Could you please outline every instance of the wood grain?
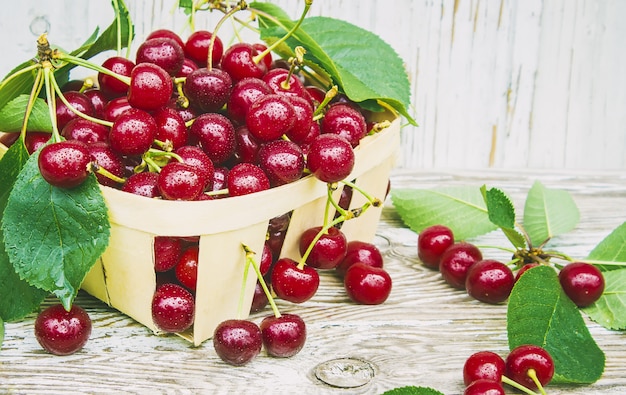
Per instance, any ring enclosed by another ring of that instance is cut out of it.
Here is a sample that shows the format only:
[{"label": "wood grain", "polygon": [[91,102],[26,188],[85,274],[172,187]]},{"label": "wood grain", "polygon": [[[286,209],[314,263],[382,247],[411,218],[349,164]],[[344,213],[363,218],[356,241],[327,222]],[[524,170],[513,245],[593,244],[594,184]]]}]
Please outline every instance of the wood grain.
[{"label": "wood grain", "polygon": [[[462,168],[515,168],[626,169],[626,111],[626,52],[624,48],[626,2],[619,0],[509,0],[477,1],[440,0],[424,1],[396,0],[392,1],[370,0],[349,1],[315,0],[309,14],[343,19],[376,33],[393,47],[404,61],[411,84],[412,105],[410,111],[420,127],[406,126],[403,135],[403,154],[398,166],[417,169]],[[0,40],[0,52],[9,56],[0,65],[0,76],[6,75],[13,67],[35,55],[35,38],[47,29],[51,42],[70,50],[79,47],[97,27],[105,28],[114,20],[109,0],[77,1],[68,0],[50,1],[23,0],[0,14],[0,32],[11,39]],[[152,29],[167,27],[186,37],[190,34],[184,13],[175,11],[175,0],[127,0],[136,29],[136,41],[130,56]],[[213,30],[220,13],[204,13],[197,18],[196,28]],[[296,19],[302,9],[302,1],[272,0]],[[226,30],[221,36],[228,45],[234,36]],[[94,73],[76,71],[75,76],[84,77]],[[242,37],[251,41],[256,36],[244,33]],[[104,56],[93,59],[102,63]]]},{"label": "wood grain", "polygon": [[[15,394],[148,394],[238,394],[251,393],[380,394],[389,389],[405,385],[430,386],[446,394],[460,394],[463,390],[461,369],[466,358],[475,351],[488,350],[507,355],[505,305],[491,306],[472,300],[464,292],[453,290],[444,284],[438,273],[422,267],[416,256],[416,234],[405,228],[388,200],[374,241],[384,253],[386,265],[394,281],[394,288],[387,302],[379,306],[360,306],[349,302],[339,280],[330,273],[323,273],[320,290],[312,300],[299,306],[279,301],[280,311],[300,314],[307,324],[308,339],[303,351],[289,359],[274,359],[263,353],[247,366],[236,368],[225,364],[216,356],[210,340],[198,347],[176,336],[156,336],[148,329],[82,292],[76,301],[88,310],[94,322],[92,336],[84,349],[71,356],[59,357],[46,354],[36,342],[33,333],[33,315],[22,321],[6,324],[6,337],[0,352],[0,393]],[[583,257],[613,229],[626,219],[626,176],[620,172],[514,171],[417,171],[395,170],[392,177],[393,187],[429,188],[440,185],[496,186],[510,194],[515,204],[523,205],[525,195],[534,180],[541,180],[546,187],[567,189],[571,193],[581,212],[581,222],[574,231],[555,239],[554,247],[574,257]],[[590,331],[606,355],[606,369],[600,380],[591,386],[549,386],[548,394],[626,394],[626,346],[623,333],[609,331],[588,320]],[[358,388],[344,389],[327,386],[315,376],[317,364],[337,358],[351,358],[368,363],[375,375],[368,383]],[[497,231],[472,240],[483,245],[507,245]],[[501,259],[508,258],[491,250],[484,250],[486,256]],[[259,322],[269,311],[254,314],[252,319]]]}]

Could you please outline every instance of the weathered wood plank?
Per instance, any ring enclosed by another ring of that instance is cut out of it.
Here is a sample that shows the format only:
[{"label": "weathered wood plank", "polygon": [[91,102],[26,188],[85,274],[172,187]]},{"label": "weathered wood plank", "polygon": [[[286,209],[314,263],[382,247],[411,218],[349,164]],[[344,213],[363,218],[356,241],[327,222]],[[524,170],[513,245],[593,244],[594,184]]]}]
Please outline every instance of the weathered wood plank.
[{"label": "weathered wood plank", "polygon": [[[461,393],[463,389],[461,369],[466,358],[475,351],[488,350],[507,355],[505,305],[485,305],[469,298],[464,292],[453,290],[444,284],[438,273],[422,267],[416,256],[416,234],[404,227],[397,214],[387,201],[375,241],[384,254],[387,267],[394,281],[394,288],[388,301],[381,306],[358,306],[349,302],[339,280],[331,273],[323,273],[320,290],[312,300],[299,306],[279,301],[280,311],[300,314],[308,325],[308,341],[301,353],[289,359],[270,358],[263,353],[247,366],[237,368],[221,363],[209,341],[197,347],[176,336],[156,336],[148,329],[85,294],[79,294],[78,302],[87,309],[94,321],[92,337],[83,350],[71,356],[59,357],[46,354],[38,345],[33,335],[33,315],[22,321],[6,324],[6,339],[0,351],[0,392],[15,394],[57,394],[69,391],[79,394],[133,394],[262,393],[379,394],[391,388],[407,385],[431,386],[447,394]],[[392,186],[428,188],[439,185],[493,185],[510,194],[521,213],[524,198],[533,181],[539,178],[547,187],[565,189],[571,192],[581,212],[581,223],[572,233],[555,238],[555,247],[573,257],[583,257],[607,234],[626,219],[626,176],[619,172],[584,172],[496,171],[420,172],[396,170],[392,178]],[[602,378],[591,386],[549,386],[549,394],[623,394],[626,390],[626,347],[622,333],[608,331],[589,321],[590,332],[607,355],[607,364]],[[332,388],[315,377],[317,364],[337,358],[353,358],[370,363],[375,376],[365,386],[351,389]],[[475,239],[477,243],[485,245],[507,245],[502,235],[494,232]],[[509,258],[494,250],[484,250],[486,256],[501,259]],[[253,315],[252,319],[258,322],[268,311]]]}]

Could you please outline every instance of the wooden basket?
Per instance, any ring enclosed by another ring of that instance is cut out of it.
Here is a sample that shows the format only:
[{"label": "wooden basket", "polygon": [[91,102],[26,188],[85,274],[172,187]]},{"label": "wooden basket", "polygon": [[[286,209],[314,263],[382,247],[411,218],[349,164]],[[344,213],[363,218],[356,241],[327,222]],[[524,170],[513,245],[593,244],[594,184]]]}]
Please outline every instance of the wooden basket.
[{"label": "wooden basket", "polygon": [[[296,182],[253,194],[209,201],[177,202],[142,197],[106,187],[101,187],[110,213],[111,233],[109,246],[85,278],[82,287],[87,292],[157,332],[151,313],[151,304],[156,285],[153,257],[154,236],[199,236],[198,280],[195,296],[195,319],[192,329],[180,335],[197,345],[212,337],[215,328],[222,321],[236,317],[243,278],[245,259],[242,242],[260,255],[264,244],[269,220],[285,213],[293,212],[280,255],[299,260],[298,239],[305,229],[322,224],[327,191],[326,184],[309,175]],[[388,128],[375,135],[366,137],[355,150],[356,157],[354,169],[349,178],[373,196],[383,199],[388,186],[389,173],[394,165],[400,137],[400,119],[395,119]],[[344,223],[342,229],[348,240],[373,240],[382,209],[371,207],[362,216]],[[257,278],[251,270],[247,280],[244,304],[249,311]],[[366,202],[361,195],[354,192],[350,208],[358,207]]]}]

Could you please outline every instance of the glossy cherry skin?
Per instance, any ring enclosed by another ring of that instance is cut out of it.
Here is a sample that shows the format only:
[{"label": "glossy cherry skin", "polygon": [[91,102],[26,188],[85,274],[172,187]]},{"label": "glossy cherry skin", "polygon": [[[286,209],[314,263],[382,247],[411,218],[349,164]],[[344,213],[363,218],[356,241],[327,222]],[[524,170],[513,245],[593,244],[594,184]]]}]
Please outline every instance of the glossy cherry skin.
[{"label": "glossy cherry skin", "polygon": [[214,167],[213,163],[206,153],[201,148],[194,146],[184,145],[173,152],[183,158],[183,162],[192,166],[197,170],[201,172],[206,180],[206,183],[203,190],[205,190],[211,187],[211,183],[214,175]]},{"label": "glossy cherry skin", "polygon": [[38,167],[43,178],[49,183],[57,187],[69,189],[74,188],[80,185],[86,180],[89,175],[88,166],[91,159],[87,145],[77,140],[69,140],[45,145],[41,150],[38,159]]},{"label": "glossy cherry skin", "polygon": [[165,199],[170,200],[180,200],[189,201],[196,200],[203,191],[208,181],[204,173],[193,166],[185,163],[177,162],[170,162],[162,167],[158,180],[158,185],[161,196]]},{"label": "glossy cherry skin", "polygon": [[185,57],[182,46],[172,38],[164,37],[152,37],[141,43],[137,50],[136,57],[136,63],[152,63],[157,65],[164,69],[169,75],[174,76],[181,70]]},{"label": "glossy cherry skin", "polygon": [[245,125],[237,127],[235,136],[236,142],[236,149],[234,155],[234,157],[238,163],[244,162],[257,164],[257,157],[261,144],[256,138],[252,136]]},{"label": "glossy cherry skin", "polygon": [[92,328],[91,320],[86,311],[77,305],[73,305],[68,312],[61,304],[56,304],[48,307],[39,313],[35,321],[34,326],[35,337],[41,346],[47,351],[56,355],[70,355],[81,349],[86,343],[90,336]]},{"label": "glossy cherry skin", "polygon": [[515,348],[510,352],[505,361],[505,371],[508,378],[532,390],[539,388],[528,374],[529,369],[534,369],[538,380],[542,386],[547,385],[551,380],[554,374],[554,363],[552,357],[544,348],[534,345],[521,345]]},{"label": "glossy cherry skin", "polygon": [[313,108],[309,102],[301,97],[295,96],[289,96],[289,99],[294,108],[295,120],[293,126],[286,133],[287,137],[292,141],[299,143],[304,142],[310,134],[313,121]]},{"label": "glossy cherry skin", "polygon": [[505,363],[503,358],[499,355],[490,351],[480,351],[471,355],[466,361],[463,368],[463,379],[466,386],[473,382],[480,379],[488,380],[497,382],[501,382],[502,377],[505,372]]},{"label": "glossy cherry skin", "polygon": [[321,121],[321,125],[322,133],[331,133],[339,135],[343,137],[350,142],[353,147],[357,146],[362,138],[367,134],[367,126],[364,118],[360,111],[348,104],[342,103],[338,103],[330,106]]},{"label": "glossy cherry skin", "polygon": [[227,104],[227,109],[230,119],[239,123],[244,123],[248,110],[252,103],[264,96],[273,93],[269,87],[263,80],[256,78],[244,78],[236,83],[233,88]]},{"label": "glossy cherry skin", "polygon": [[472,297],[480,301],[487,303],[495,304],[503,302],[509,297],[514,284],[514,276],[510,268],[501,262],[495,260],[486,259],[477,262],[471,266],[467,272],[465,286],[468,294]]},{"label": "glossy cherry skin", "polygon": [[157,126],[157,129],[155,139],[168,144],[170,149],[175,150],[187,144],[188,137],[185,122],[179,112],[169,107],[164,107],[152,113]]},{"label": "glossy cherry skin", "polygon": [[[334,227],[330,227],[315,243],[311,251],[306,260],[307,265],[319,269],[333,269],[345,258],[347,250],[347,240],[342,231]],[[299,246],[300,255],[304,255],[315,237],[321,231],[322,227],[319,226],[306,229],[300,237]]]},{"label": "glossy cherry skin", "polygon": [[225,362],[231,365],[238,366],[244,365],[256,357],[260,352],[263,344],[261,330],[258,325],[250,321],[241,319],[232,319],[221,322],[214,331],[213,340],[213,346],[218,356]]},{"label": "glossy cherry skin", "polygon": [[279,95],[273,94],[263,96],[251,104],[246,115],[246,125],[251,134],[260,141],[267,141],[276,140],[289,131],[292,127],[295,121],[295,110],[289,99]]},{"label": "glossy cherry skin", "polygon": [[[32,154],[47,144],[51,137],[51,132],[45,132],[27,131],[24,143],[28,153]],[[16,140],[19,136],[19,133],[9,133],[4,136],[14,136]],[[11,144],[7,144],[8,147]]]},{"label": "glossy cherry skin", "polygon": [[206,113],[197,117],[189,129],[190,138],[196,138],[202,148],[215,165],[220,165],[233,156],[236,148],[235,128],[227,117],[217,113]]},{"label": "glossy cherry skin", "polygon": [[355,156],[353,149],[349,142],[340,136],[333,134],[322,134],[314,139],[309,148],[307,156],[307,166],[313,175],[320,180],[327,183],[338,182],[348,177],[354,168]]},{"label": "glossy cherry skin", "polygon": [[94,108],[94,113],[96,117],[102,119],[104,114],[104,109],[107,103],[108,103],[108,99],[100,89],[90,89],[83,92],[90,100]]},{"label": "glossy cherry skin", "polygon": [[278,318],[273,315],[265,317],[259,325],[261,330],[262,335],[263,345],[268,355],[283,358],[290,357],[297,354],[303,348],[306,341],[306,334],[307,336],[306,326],[302,318],[294,314],[284,314]]},{"label": "glossy cherry skin", "polygon": [[154,38],[162,38],[162,37],[171,39],[175,41],[181,48],[184,48],[185,44],[179,35],[171,30],[163,28],[161,29],[157,29],[149,33],[145,40],[148,40]]},{"label": "glossy cherry skin", "polygon": [[178,284],[166,283],[157,287],[152,300],[152,316],[155,326],[160,330],[164,332],[181,332],[187,330],[193,325],[195,304],[193,296],[190,292]]},{"label": "glossy cherry skin", "polygon": [[277,260],[271,274],[271,282],[272,288],[279,298],[295,303],[302,303],[310,299],[316,293],[319,286],[320,280],[318,272],[313,268],[306,265],[301,269],[298,268],[298,263],[290,258],[282,258]]},{"label": "glossy cherry skin", "polygon": [[192,60],[188,58],[184,58],[183,64],[180,71],[176,74],[176,77],[186,78],[191,73],[199,68],[196,63]]},{"label": "glossy cherry skin", "polygon": [[272,186],[277,186],[287,184],[295,181],[301,178],[303,174],[305,166],[305,160],[304,155],[300,147],[294,142],[286,140],[273,140],[261,146],[258,151],[257,156],[258,165],[263,169],[269,180]]},{"label": "glossy cherry skin", "polygon": [[113,124],[109,132],[109,142],[112,149],[122,155],[129,155],[140,156],[150,148],[153,143],[157,133],[157,125],[153,117],[145,111],[138,109],[132,108],[119,115]]},{"label": "glossy cherry skin", "polygon": [[494,381],[485,379],[481,379],[473,382],[468,385],[464,391],[463,395],[506,395],[503,387],[501,383]]},{"label": "glossy cherry skin", "polygon": [[[91,101],[84,93],[73,91],[69,91],[64,93],[65,98],[76,110],[89,116],[95,116],[95,110]],[[70,109],[58,96],[55,101],[56,103],[56,117],[57,127],[61,130],[73,119],[79,118],[79,116]]]},{"label": "glossy cherry skin", "polygon": [[165,272],[175,267],[178,262],[183,249],[182,239],[177,237],[157,236],[154,239],[153,250],[154,248],[154,266],[156,272]]},{"label": "glossy cherry skin", "polygon": [[195,245],[187,248],[180,256],[175,268],[175,274],[177,279],[180,283],[194,293],[197,285],[197,276],[199,257],[199,247]]},{"label": "glossy cherry skin", "polygon": [[250,309],[250,313],[260,312],[262,309],[266,307],[269,301],[259,281],[257,281],[252,302]]},{"label": "glossy cherry skin", "polygon": [[79,140],[87,144],[90,144],[96,142],[105,142],[108,140],[109,128],[105,126],[83,118],[75,118],[66,124],[60,134],[68,140]]},{"label": "glossy cherry skin", "polygon": [[357,240],[353,240],[347,243],[346,254],[343,260],[335,268],[336,272],[341,276],[344,276],[349,267],[358,262],[371,266],[382,268],[384,264],[384,260],[380,251],[374,244]]},{"label": "glossy cherry skin", "polygon": [[259,52],[251,44],[245,43],[236,43],[227,48],[222,57],[221,64],[221,68],[228,73],[235,82],[245,78],[253,77],[254,78],[262,78],[267,71],[267,68],[264,62],[255,63],[253,59]]},{"label": "glossy cherry skin", "polygon": [[140,63],[135,66],[131,73],[131,80],[127,96],[129,104],[136,108],[147,111],[152,111],[165,106],[171,98],[173,90],[173,85],[171,77],[163,68],[151,63]]},{"label": "glossy cherry skin", "polygon": [[183,89],[192,106],[198,109],[202,112],[215,112],[221,109],[228,101],[230,97],[232,89],[232,80],[228,73],[220,69],[215,68],[209,69],[203,67],[193,71],[187,76]]},{"label": "glossy cherry skin", "polygon": [[293,74],[291,74],[288,85],[286,87],[284,84],[289,74],[289,69],[275,68],[268,71],[262,78],[268,85],[273,92],[273,93],[286,96],[293,96],[310,99],[301,81]]},{"label": "glossy cherry skin", "polygon": [[228,176],[228,190],[230,196],[239,196],[270,189],[270,182],[263,170],[254,164],[248,163],[239,163],[230,170]]},{"label": "glossy cherry skin", "polygon": [[[127,95],[129,85],[112,76],[99,72],[98,77],[99,87],[102,92],[110,99]],[[134,62],[126,58],[119,56],[115,56],[108,58],[102,63],[102,67],[108,69],[121,76],[130,77],[132,71],[135,66]]]},{"label": "glossy cherry skin", "polygon": [[[208,59],[208,49],[210,45],[210,41],[213,35],[211,32],[204,30],[197,30],[190,34],[185,43],[184,50],[186,57],[191,59],[200,67],[206,67]],[[216,35],[212,53],[212,66],[214,67],[220,64],[223,53],[223,44],[220,38]]]},{"label": "glossy cherry skin", "polygon": [[568,264],[561,269],[559,273],[559,281],[566,295],[579,307],[585,307],[591,305],[601,297],[604,291],[605,283],[602,273],[596,266],[583,262],[574,262]]},{"label": "glossy cherry skin", "polygon": [[465,284],[468,270],[473,265],[482,259],[482,254],[476,246],[470,243],[464,242],[458,242],[448,247],[442,255],[440,259],[439,270],[444,280],[450,285],[458,289],[465,289]]},{"label": "glossy cherry skin", "polygon": [[130,104],[126,96],[122,96],[113,99],[107,102],[103,110],[103,114],[102,116],[104,120],[113,122],[122,114],[133,107]]},{"label": "glossy cherry skin", "polygon": [[159,174],[154,172],[143,172],[134,174],[128,177],[122,187],[122,191],[150,198],[162,197],[158,186]]},{"label": "glossy cherry skin", "polygon": [[350,299],[359,304],[372,305],[376,305],[384,303],[390,295],[392,287],[392,280],[387,271],[381,268],[371,266],[358,262],[349,267],[344,276],[344,287]]},{"label": "glossy cherry skin", "polygon": [[438,225],[432,225],[422,230],[418,236],[417,252],[419,258],[425,266],[435,269],[439,268],[440,261],[441,257],[447,248],[454,244],[454,236],[452,230],[446,226],[436,224]]},{"label": "glossy cherry skin", "polygon": [[[124,166],[122,160],[110,147],[110,146],[103,142],[96,142],[88,145],[87,147],[90,154],[91,161],[115,176],[123,179],[124,173]],[[118,182],[102,174],[95,172],[99,184],[116,188],[121,186]]]}]

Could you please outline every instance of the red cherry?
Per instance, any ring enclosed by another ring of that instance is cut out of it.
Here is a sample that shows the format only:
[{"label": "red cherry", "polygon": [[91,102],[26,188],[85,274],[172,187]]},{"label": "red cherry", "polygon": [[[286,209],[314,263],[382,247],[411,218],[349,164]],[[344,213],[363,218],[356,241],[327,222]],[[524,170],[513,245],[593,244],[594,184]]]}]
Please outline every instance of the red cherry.
[{"label": "red cherry", "polygon": [[68,312],[61,304],[56,304],[48,307],[39,313],[35,321],[34,326],[35,337],[41,346],[50,353],[57,355],[70,355],[81,349],[86,343],[90,337],[92,326],[89,315],[80,307],[74,304]]},{"label": "red cherry", "polygon": [[170,99],[173,91],[173,85],[171,77],[164,69],[157,65],[150,63],[140,63],[134,67],[131,73],[131,81],[127,96],[129,104],[136,108],[148,111],[156,110],[166,105]]},{"label": "red cherry", "polygon": [[88,149],[87,145],[77,140],[67,140],[46,145],[41,150],[38,159],[38,167],[43,178],[52,185],[62,188],[74,188],[80,185],[86,180],[89,175],[88,166],[91,160],[91,156]]},{"label": "red cherry", "polygon": [[195,305],[193,295],[180,285],[170,283],[166,283],[157,287],[152,300],[152,316],[155,326],[160,330],[164,332],[180,332],[184,331],[192,326],[194,321],[194,311]]},{"label": "red cherry", "polygon": [[154,240],[154,256],[155,272],[165,272],[175,267],[179,260],[182,250],[182,241],[180,238],[176,237],[157,236]]},{"label": "red cherry", "polygon": [[273,290],[279,298],[295,303],[301,303],[307,301],[317,292],[320,280],[319,275],[315,269],[306,265],[301,269],[298,268],[298,263],[290,258],[280,258],[274,265],[271,275],[271,282]]},{"label": "red cherry", "polygon": [[514,284],[514,275],[509,267],[499,261],[486,259],[476,262],[468,270],[465,284],[468,294],[472,297],[480,301],[487,303],[495,304],[503,302],[509,297]]},{"label": "red cherry", "polygon": [[152,172],[143,172],[134,174],[128,177],[122,187],[122,191],[150,198],[156,198],[162,196],[158,187],[159,174]]},{"label": "red cherry", "polygon": [[532,390],[539,388],[529,374],[530,369],[533,369],[541,386],[547,385],[551,380],[554,374],[554,363],[552,357],[544,348],[534,345],[522,345],[515,348],[510,352],[505,361],[506,371],[506,376],[512,380]]},{"label": "red cherry", "polygon": [[357,303],[369,305],[375,305],[384,303],[390,294],[392,287],[392,280],[389,274],[382,268],[375,267],[357,262],[348,268],[344,277],[344,287],[350,299]]},{"label": "red cherry", "polygon": [[246,125],[251,134],[260,141],[271,141],[279,138],[290,130],[294,124],[295,120],[295,110],[288,98],[279,95],[271,94],[262,97],[250,105],[246,117]]},{"label": "red cherry", "polygon": [[260,327],[262,335],[263,345],[268,355],[281,358],[290,357],[300,352],[304,345],[306,340],[306,326],[302,318],[294,314],[284,314],[278,318],[273,315],[265,317],[261,322]]},{"label": "red cherry", "polygon": [[349,267],[358,262],[371,266],[382,268],[384,263],[382,255],[379,249],[374,244],[357,240],[348,242],[346,250],[346,255],[340,264],[336,266],[335,270],[340,276],[344,276]]},{"label": "red cherry", "polygon": [[254,359],[260,352],[262,347],[262,338],[261,329],[254,323],[248,320],[236,319],[231,319],[223,322],[218,325],[214,332],[213,343],[214,348],[217,354],[221,359],[229,364],[236,366],[242,366]]},{"label": "red cherry", "polygon": [[458,289],[465,289],[466,284],[466,279],[468,271],[474,264],[482,259],[482,254],[476,246],[467,242],[458,242],[448,247],[441,256],[440,260],[439,269],[443,279],[450,285]]},{"label": "red cherry", "polygon": [[[127,95],[129,85],[112,76],[99,72],[98,75],[98,81],[100,90],[104,93],[104,95],[110,99]],[[108,69],[121,76],[130,77],[132,71],[135,66],[135,63],[125,57],[115,56],[107,59],[102,63],[102,67]]]},{"label": "red cherry", "polygon": [[221,109],[228,101],[230,97],[232,88],[232,80],[228,73],[220,69],[214,68],[210,69],[204,68],[200,68],[191,72],[187,77],[183,89],[185,94],[193,106],[203,112],[215,112]]},{"label": "red cherry", "polygon": [[503,387],[501,383],[491,380],[481,379],[473,382],[468,385],[464,391],[463,395],[506,395]]},{"label": "red cherry", "polygon": [[[186,57],[191,59],[200,67],[206,67],[208,59],[208,49],[210,45],[210,41],[213,35],[211,32],[204,30],[198,30],[189,35],[185,44],[184,49]],[[223,44],[220,38],[216,35],[212,53],[212,66],[214,67],[220,64],[223,52]]]},{"label": "red cherry", "polygon": [[[345,236],[338,228],[331,227],[316,241],[309,254],[306,261],[307,265],[319,269],[333,269],[345,258],[347,250],[347,241]],[[299,248],[300,254],[304,255],[315,237],[321,231],[322,227],[319,226],[306,229],[300,237]]]},{"label": "red cherry", "polygon": [[559,273],[559,280],[562,287],[567,296],[579,307],[585,307],[591,305],[601,297],[604,291],[605,283],[602,273],[596,266],[583,262],[574,262],[568,264],[561,269]]},{"label": "red cherry", "polygon": [[148,113],[139,109],[131,108],[118,116],[109,132],[109,142],[112,149],[122,155],[128,155],[139,156],[146,152],[152,145],[157,133],[157,125],[153,117]]},{"label": "red cherry", "polygon": [[175,274],[180,284],[184,286],[193,292],[196,290],[199,255],[199,247],[195,245],[186,249],[181,255],[175,267]]},{"label": "red cherry", "polygon": [[228,190],[230,196],[239,196],[261,191],[266,190],[270,188],[270,182],[263,170],[254,164],[248,163],[239,163],[230,170],[228,176]]},{"label": "red cherry", "polygon": [[480,351],[471,355],[466,361],[463,368],[463,377],[465,385],[468,385],[473,382],[480,379],[500,382],[505,372],[505,363],[501,356],[491,351]]},{"label": "red cherry", "polygon": [[329,183],[338,182],[348,177],[354,167],[355,157],[353,149],[349,142],[340,136],[333,134],[322,134],[314,139],[309,148],[307,158],[307,165],[312,174],[321,181]]},{"label": "red cherry", "polygon": [[174,76],[181,71],[185,57],[183,49],[181,45],[173,39],[168,37],[152,37],[141,43],[137,50],[136,59],[136,64],[147,63],[152,63],[157,65],[164,69],[169,75]]},{"label": "red cherry", "polygon": [[260,52],[250,44],[246,43],[236,43],[227,48],[222,57],[221,64],[222,69],[228,73],[235,82],[248,77],[261,78],[267,72],[267,68],[264,62],[255,63],[253,58]]},{"label": "red cherry", "polygon": [[419,258],[425,266],[436,269],[439,268],[441,257],[447,248],[454,244],[454,238],[452,230],[446,226],[442,225],[433,225],[424,229],[419,233],[418,240],[417,250]]}]

